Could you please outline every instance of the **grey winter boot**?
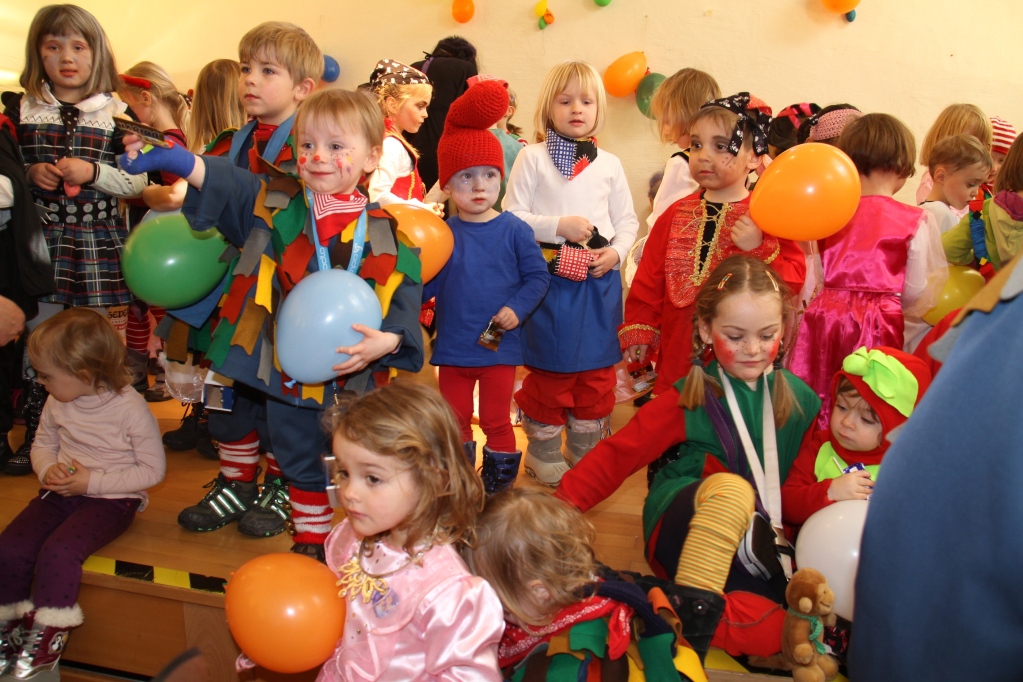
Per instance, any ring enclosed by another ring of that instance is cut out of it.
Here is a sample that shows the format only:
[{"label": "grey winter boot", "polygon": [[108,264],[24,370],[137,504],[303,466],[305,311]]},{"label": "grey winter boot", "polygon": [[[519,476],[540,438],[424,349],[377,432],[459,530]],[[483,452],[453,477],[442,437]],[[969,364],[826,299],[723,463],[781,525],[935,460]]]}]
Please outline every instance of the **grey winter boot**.
[{"label": "grey winter boot", "polygon": [[571,467],[577,465],[586,454],[593,449],[600,440],[604,438],[609,428],[609,417],[593,420],[578,420],[571,416],[568,421],[564,454]]},{"label": "grey winter boot", "polygon": [[561,452],[561,433],[564,427],[560,425],[554,425],[542,424],[524,416],[522,425],[528,439],[527,451],[525,455],[525,470],[532,476],[545,485],[556,487],[564,474],[569,468]]}]

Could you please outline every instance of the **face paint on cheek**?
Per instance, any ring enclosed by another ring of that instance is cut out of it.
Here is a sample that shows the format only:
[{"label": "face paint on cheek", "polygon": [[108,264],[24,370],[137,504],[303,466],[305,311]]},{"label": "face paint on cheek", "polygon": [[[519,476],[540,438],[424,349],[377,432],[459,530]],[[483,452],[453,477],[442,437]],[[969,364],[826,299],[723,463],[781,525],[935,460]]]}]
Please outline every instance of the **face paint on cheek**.
[{"label": "face paint on cheek", "polygon": [[779,353],[781,344],[781,335],[779,334],[773,341],[769,342],[768,355],[772,364],[777,357]]},{"label": "face paint on cheek", "polygon": [[305,164],[308,160],[306,156],[301,154],[297,162],[301,165]]},{"label": "face paint on cheek", "polygon": [[737,352],[732,341],[726,337],[718,334],[713,334],[713,348],[715,356],[721,365],[727,370],[733,366],[736,360]]}]

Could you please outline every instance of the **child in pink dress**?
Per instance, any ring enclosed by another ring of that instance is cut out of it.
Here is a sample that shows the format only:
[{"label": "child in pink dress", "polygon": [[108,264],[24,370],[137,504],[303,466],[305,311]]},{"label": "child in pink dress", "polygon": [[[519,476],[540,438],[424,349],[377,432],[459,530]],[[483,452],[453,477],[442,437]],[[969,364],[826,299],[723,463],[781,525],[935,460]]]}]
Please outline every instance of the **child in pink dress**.
[{"label": "child in pink dress", "polygon": [[817,421],[820,429],[827,428],[832,406],[831,383],[844,358],[857,348],[885,346],[911,351],[929,327],[921,318],[936,304],[948,274],[936,221],[922,208],[906,205],[892,198],[914,172],[915,143],[911,133],[901,121],[886,114],[868,114],[849,123],[837,144],[855,162],[861,178],[861,199],[852,220],[839,232],[821,242],[824,274],[824,289],[808,307],[794,341],[788,367],[817,393],[824,404]]},{"label": "child in pink dress", "polygon": [[316,681],[335,682],[354,680],[500,680],[496,651],[504,628],[503,609],[495,591],[482,579],[470,574],[457,549],[472,536],[483,496],[483,486],[463,453],[461,434],[452,410],[435,390],[401,382],[373,391],[332,414],[334,464],[330,464],[335,506],[343,507],[348,517],[327,536],[326,563],[339,576],[340,595],[348,600],[344,633],[333,657],[325,663]]}]

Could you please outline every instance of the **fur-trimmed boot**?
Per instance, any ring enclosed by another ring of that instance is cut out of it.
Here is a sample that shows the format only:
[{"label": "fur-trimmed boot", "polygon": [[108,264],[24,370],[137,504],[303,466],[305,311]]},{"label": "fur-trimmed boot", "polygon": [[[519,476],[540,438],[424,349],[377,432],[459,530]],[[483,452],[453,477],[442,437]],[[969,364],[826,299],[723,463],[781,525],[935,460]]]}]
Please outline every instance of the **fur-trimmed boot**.
[{"label": "fur-trimmed boot", "polygon": [[[0,677],[4,676],[14,665],[20,649],[20,629],[26,615],[32,610],[33,606],[31,601],[27,600],[0,606]],[[19,645],[14,645],[12,635],[19,640]]]},{"label": "fur-trimmed boot", "polygon": [[25,423],[25,435],[23,443],[8,460],[4,466],[4,472],[9,475],[18,476],[33,473],[30,455],[32,446],[39,423],[42,410],[48,396],[46,389],[33,379],[26,381],[24,396],[23,412]]},{"label": "fur-trimmed boot", "polygon": [[591,420],[578,420],[570,415],[567,423],[564,456],[570,466],[574,466],[605,437],[609,434],[610,417]]},{"label": "fur-trimmed boot", "polygon": [[77,605],[65,608],[40,607],[26,615],[17,635],[20,642],[20,649],[16,662],[7,675],[14,680],[33,680],[33,682],[60,682],[59,661],[67,643],[70,629],[82,625],[84,618],[81,608]]},{"label": "fur-trimmed boot", "polygon": [[477,451],[477,443],[474,441],[463,442],[463,447],[468,461],[473,469],[476,469]]},{"label": "fur-trimmed boot", "polygon": [[496,452],[484,445],[483,450],[482,479],[486,493],[490,495],[511,488],[516,480],[519,466],[522,456],[522,451],[508,452]]}]

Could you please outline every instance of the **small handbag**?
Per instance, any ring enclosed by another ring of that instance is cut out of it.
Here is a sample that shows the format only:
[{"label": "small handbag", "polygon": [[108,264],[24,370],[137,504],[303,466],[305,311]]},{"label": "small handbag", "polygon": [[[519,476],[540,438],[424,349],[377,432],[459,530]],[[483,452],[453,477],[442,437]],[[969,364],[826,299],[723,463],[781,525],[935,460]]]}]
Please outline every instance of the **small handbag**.
[{"label": "small handbag", "polygon": [[592,250],[606,247],[610,242],[595,231],[585,245],[567,241],[560,244],[550,243],[538,243],[548,259],[548,271],[553,275],[577,282],[585,281],[589,273],[589,267],[593,260]]}]

